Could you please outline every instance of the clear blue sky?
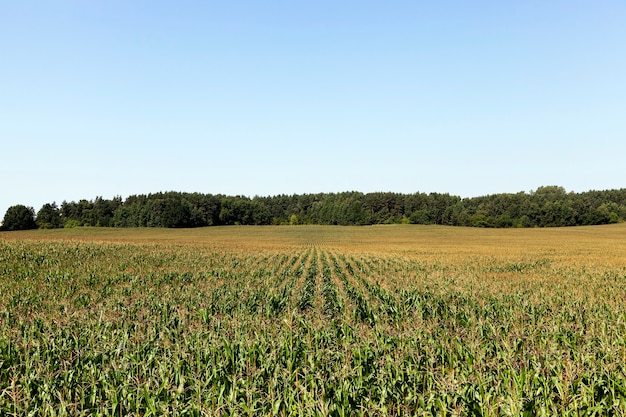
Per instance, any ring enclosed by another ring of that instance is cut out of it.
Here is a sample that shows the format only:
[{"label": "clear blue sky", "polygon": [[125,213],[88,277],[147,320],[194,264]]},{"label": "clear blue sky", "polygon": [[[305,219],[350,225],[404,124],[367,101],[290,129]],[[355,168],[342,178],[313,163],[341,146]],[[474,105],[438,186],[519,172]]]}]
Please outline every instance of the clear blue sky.
[{"label": "clear blue sky", "polygon": [[173,190],[230,195],[265,195],[344,191],[445,192],[466,197],[505,192],[531,191],[542,185],[563,185],[569,192],[626,187],[626,3],[619,1],[219,1],[0,1],[0,217],[13,203],[39,208],[45,203]]}]

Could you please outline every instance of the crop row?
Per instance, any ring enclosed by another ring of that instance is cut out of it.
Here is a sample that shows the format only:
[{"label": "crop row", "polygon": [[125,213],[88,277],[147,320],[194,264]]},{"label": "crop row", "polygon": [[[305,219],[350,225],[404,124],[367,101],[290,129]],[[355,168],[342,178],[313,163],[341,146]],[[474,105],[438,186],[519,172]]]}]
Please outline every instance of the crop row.
[{"label": "crop row", "polygon": [[[235,251],[179,245],[142,245],[63,242],[0,242],[0,415],[411,415],[621,415],[626,407],[626,318],[624,272],[620,270],[585,271],[558,269],[543,261],[530,268],[508,268],[510,261],[485,266],[428,264],[409,258],[344,253],[327,247],[310,245],[283,251]],[[565,272],[573,282],[587,285],[572,285],[561,278]],[[547,275],[538,283],[537,270]],[[476,270],[493,273],[476,277]],[[502,281],[500,274],[515,274]]]}]

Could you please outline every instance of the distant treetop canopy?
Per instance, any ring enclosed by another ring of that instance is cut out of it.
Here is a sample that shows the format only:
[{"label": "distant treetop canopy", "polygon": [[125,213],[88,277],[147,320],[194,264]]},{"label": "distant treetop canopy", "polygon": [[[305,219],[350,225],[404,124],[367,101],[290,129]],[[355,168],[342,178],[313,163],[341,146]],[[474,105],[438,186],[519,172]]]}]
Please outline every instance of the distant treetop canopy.
[{"label": "distant treetop canopy", "polygon": [[33,229],[37,228],[37,224],[35,222],[35,214],[33,208],[22,205],[16,205],[9,208],[6,212],[0,229],[9,231]]},{"label": "distant treetop canopy", "polygon": [[3,230],[84,226],[121,227],[198,227],[218,225],[277,225],[284,224],[365,225],[399,223],[484,227],[537,227],[593,225],[622,222],[626,217],[626,189],[574,193],[557,186],[548,186],[529,193],[499,194],[464,199],[449,194],[431,193],[402,194],[387,192],[364,193],[356,192],[328,193],[258,197],[232,196],[192,193],[170,192],[130,196],[124,201],[120,196],[109,200],[98,197],[94,200],[81,200],[77,202],[63,202],[59,208],[55,203],[43,205],[35,218],[33,209],[23,206],[11,206],[5,216]]}]

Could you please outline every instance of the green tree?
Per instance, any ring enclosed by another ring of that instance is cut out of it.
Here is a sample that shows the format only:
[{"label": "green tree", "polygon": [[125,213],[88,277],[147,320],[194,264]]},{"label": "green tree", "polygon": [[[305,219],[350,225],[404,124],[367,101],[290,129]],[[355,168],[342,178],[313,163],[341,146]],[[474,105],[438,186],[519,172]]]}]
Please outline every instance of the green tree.
[{"label": "green tree", "polygon": [[415,210],[412,214],[411,212],[409,219],[412,224],[431,224],[434,222],[434,218],[433,214],[430,210],[426,209]]},{"label": "green tree", "polygon": [[25,230],[38,228],[35,220],[35,213],[33,208],[22,205],[16,205],[9,208],[5,214],[2,227],[3,230]]},{"label": "green tree", "polygon": [[164,227],[173,228],[189,227],[191,220],[191,209],[188,203],[179,198],[173,198],[166,200],[162,215],[162,224]]},{"label": "green tree", "polygon": [[36,223],[39,228],[44,229],[59,228],[63,227],[63,223],[61,217],[60,211],[55,202],[51,204],[47,203],[48,204],[44,204],[37,214]]},{"label": "green tree", "polygon": [[470,217],[471,225],[474,227],[478,227],[487,228],[494,227],[494,219],[488,215],[484,210],[480,210]]},{"label": "green tree", "polygon": [[499,216],[495,219],[495,227],[500,228],[506,228],[513,227],[514,225],[514,221],[511,217],[510,215],[505,213]]}]

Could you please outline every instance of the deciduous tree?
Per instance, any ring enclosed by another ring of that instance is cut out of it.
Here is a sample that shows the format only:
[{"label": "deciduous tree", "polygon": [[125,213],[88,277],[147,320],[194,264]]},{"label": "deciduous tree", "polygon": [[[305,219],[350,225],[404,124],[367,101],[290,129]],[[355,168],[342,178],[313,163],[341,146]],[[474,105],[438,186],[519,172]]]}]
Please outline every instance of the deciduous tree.
[{"label": "deciduous tree", "polygon": [[5,214],[2,227],[3,230],[25,230],[38,228],[35,220],[35,213],[33,208],[22,205],[16,205],[9,208]]},{"label": "deciduous tree", "polygon": [[46,229],[55,228],[59,228],[63,227],[63,223],[61,217],[60,210],[55,203],[45,203],[37,213],[36,223],[39,228]]}]

